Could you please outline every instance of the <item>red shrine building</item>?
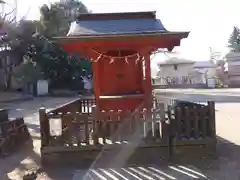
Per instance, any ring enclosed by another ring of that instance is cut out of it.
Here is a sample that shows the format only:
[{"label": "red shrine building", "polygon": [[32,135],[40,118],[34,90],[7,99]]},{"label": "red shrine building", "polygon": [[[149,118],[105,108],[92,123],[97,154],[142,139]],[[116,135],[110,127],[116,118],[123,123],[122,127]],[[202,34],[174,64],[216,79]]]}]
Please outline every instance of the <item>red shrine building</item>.
[{"label": "red shrine building", "polygon": [[113,110],[120,109],[125,110],[129,109],[132,110],[138,108],[151,108],[152,104],[151,69],[150,68],[150,55],[160,48],[166,48],[171,51],[175,46],[179,46],[181,39],[186,38],[190,32],[171,32],[166,30],[160,20],[156,18],[156,12],[130,12],[128,13],[113,13],[91,14],[83,14],[79,16],[78,21],[72,23],[68,35],[64,37],[55,37],[56,41],[70,54],[77,53],[92,60],[94,93],[96,100],[96,104],[99,109],[106,110]]}]

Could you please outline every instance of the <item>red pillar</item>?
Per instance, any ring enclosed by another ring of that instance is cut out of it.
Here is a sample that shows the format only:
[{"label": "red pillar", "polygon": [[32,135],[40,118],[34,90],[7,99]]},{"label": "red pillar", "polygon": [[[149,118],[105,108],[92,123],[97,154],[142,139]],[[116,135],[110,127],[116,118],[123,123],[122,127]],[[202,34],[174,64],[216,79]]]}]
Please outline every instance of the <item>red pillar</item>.
[{"label": "red pillar", "polygon": [[145,67],[145,92],[146,104],[147,108],[152,108],[152,90],[151,77],[151,73],[150,58],[150,53],[148,52],[146,53],[144,53]]},{"label": "red pillar", "polygon": [[98,59],[100,60],[96,62],[93,61],[96,59],[93,59],[92,67],[93,73],[93,85],[94,95],[96,100],[96,104],[98,107],[99,103],[100,90],[99,85],[100,81],[99,76],[99,61],[102,59]]}]

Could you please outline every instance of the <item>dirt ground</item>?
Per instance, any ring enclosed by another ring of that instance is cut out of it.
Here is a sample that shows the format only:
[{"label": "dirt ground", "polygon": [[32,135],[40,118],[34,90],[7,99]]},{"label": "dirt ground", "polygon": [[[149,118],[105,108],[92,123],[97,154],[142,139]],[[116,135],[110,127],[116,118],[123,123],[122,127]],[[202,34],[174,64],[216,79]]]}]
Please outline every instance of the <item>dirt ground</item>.
[{"label": "dirt ground", "polygon": [[211,179],[228,180],[226,179],[236,180],[240,180],[240,136],[239,129],[240,121],[239,117],[240,103],[220,103],[216,105],[216,129],[218,137],[218,152],[219,156],[218,160],[212,162],[212,167],[203,171],[206,172]]},{"label": "dirt ground", "polygon": [[[199,163],[192,165],[190,163],[189,167],[193,167],[197,169],[207,177],[212,180],[240,180],[240,140],[238,110],[239,112],[240,103],[216,103],[216,129],[218,137],[218,159]],[[23,174],[27,169],[39,167],[40,157],[39,149],[40,145],[40,141],[39,134],[35,132],[32,132],[33,142],[33,147],[29,144],[24,146],[21,151],[11,156],[6,158],[0,159],[0,180],[21,180]],[[49,174],[44,173],[40,175],[38,179],[71,179],[72,175],[72,171],[65,173],[61,173],[61,170],[53,171]],[[115,178],[104,178],[108,180]],[[152,179],[161,179],[157,177]],[[175,179],[183,179],[179,177]],[[145,179],[151,179],[149,178],[142,178]]]}]

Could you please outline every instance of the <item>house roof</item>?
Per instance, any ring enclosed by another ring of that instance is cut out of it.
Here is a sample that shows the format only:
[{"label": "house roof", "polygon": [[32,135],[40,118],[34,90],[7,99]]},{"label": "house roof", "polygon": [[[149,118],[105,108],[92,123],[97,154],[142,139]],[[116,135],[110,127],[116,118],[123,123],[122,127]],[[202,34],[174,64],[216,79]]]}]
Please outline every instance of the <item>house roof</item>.
[{"label": "house roof", "polygon": [[240,53],[236,52],[231,52],[225,55],[226,58],[226,62],[236,61],[240,61]]},{"label": "house roof", "polygon": [[[81,14],[76,22],[71,23],[70,29],[67,36],[98,36],[119,35],[127,35],[154,34],[163,33],[165,34],[169,32],[165,28],[160,20],[156,18],[156,11],[151,11],[149,12],[143,12],[113,13],[109,13],[87,14]],[[186,36],[187,38],[188,32],[182,32],[185,38]]]},{"label": "house roof", "polygon": [[196,61],[193,67],[196,68],[207,68],[216,67],[216,64],[213,62],[209,60],[207,61]]},{"label": "house roof", "polygon": [[190,60],[183,57],[182,56],[181,54],[172,52],[163,52],[152,56],[152,60],[151,61],[153,64],[164,65],[182,64],[193,64],[196,62],[191,60]]},{"label": "house roof", "polygon": [[159,65],[167,65],[182,64],[193,64],[196,62],[194,61],[182,58],[178,58],[172,57],[174,58],[171,58],[159,63]]}]

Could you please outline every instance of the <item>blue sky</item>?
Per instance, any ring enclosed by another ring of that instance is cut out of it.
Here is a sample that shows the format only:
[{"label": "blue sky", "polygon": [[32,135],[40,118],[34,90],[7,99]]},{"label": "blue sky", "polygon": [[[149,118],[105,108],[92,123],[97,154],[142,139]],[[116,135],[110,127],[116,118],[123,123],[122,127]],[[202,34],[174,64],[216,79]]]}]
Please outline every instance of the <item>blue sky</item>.
[{"label": "blue sky", "polygon": [[[234,25],[240,25],[240,16],[239,14],[240,0],[100,0],[81,0],[88,8],[94,12],[117,12],[140,11],[157,11],[157,17],[161,19],[166,28],[171,31],[191,31],[189,37],[181,42],[181,46],[177,49],[184,57],[197,60],[209,60],[209,49],[210,45],[214,50],[225,52],[227,51],[226,47],[228,38]],[[29,0],[18,0],[18,13],[19,17],[24,15],[28,12],[27,19],[35,19],[39,18],[39,11],[38,9],[41,4],[53,2],[57,0],[43,0],[39,1]],[[7,1],[11,4],[14,0]]]}]

